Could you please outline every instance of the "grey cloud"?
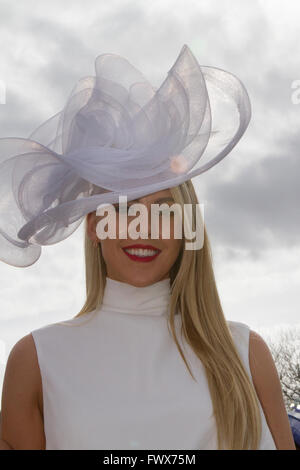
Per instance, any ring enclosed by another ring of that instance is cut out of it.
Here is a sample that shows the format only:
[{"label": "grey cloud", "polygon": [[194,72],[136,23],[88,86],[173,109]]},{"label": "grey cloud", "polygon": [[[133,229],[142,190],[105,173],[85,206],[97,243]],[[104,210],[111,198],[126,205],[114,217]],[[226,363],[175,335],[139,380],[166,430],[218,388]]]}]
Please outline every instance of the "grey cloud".
[{"label": "grey cloud", "polygon": [[300,222],[299,211],[299,201],[300,197],[299,180],[300,170],[299,137],[295,136],[283,142],[278,142],[278,153],[274,156],[267,155],[264,159],[251,163],[241,170],[232,181],[223,181],[221,175],[221,171],[230,161],[223,161],[218,172],[209,176],[206,181],[206,193],[208,201],[205,217],[206,224],[211,228],[210,235],[214,242],[227,248],[230,256],[236,248],[248,251],[251,256],[256,258],[260,256],[264,250],[276,248],[287,248],[299,245]]}]

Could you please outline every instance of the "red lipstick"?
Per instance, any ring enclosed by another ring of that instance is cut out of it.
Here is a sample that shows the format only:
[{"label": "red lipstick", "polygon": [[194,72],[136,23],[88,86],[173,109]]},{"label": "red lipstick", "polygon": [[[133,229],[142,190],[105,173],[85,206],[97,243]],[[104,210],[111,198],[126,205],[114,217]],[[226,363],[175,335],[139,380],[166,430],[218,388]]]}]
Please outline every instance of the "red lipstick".
[{"label": "red lipstick", "polygon": [[[134,261],[145,262],[149,262],[153,260],[160,254],[161,250],[150,245],[136,244],[132,245],[130,245],[122,248],[124,252],[130,259]],[[153,255],[149,256],[140,256],[133,254],[131,254],[124,250],[126,250],[127,249],[137,249],[150,250],[154,250],[157,252]]]}]

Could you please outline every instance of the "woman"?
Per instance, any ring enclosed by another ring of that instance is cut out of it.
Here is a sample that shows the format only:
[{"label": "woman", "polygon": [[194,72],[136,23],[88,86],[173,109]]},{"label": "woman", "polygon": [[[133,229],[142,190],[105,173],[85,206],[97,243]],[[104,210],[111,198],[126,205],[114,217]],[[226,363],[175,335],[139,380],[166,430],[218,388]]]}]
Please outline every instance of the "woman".
[{"label": "woman", "polygon": [[[200,66],[188,46],[184,45],[161,88],[155,90],[142,74],[125,59],[111,53],[98,55],[95,63],[96,77],[84,77],[75,86],[63,110],[44,123],[28,139],[12,138],[0,139],[0,163],[1,194],[5,194],[5,204],[1,204],[0,259],[14,266],[25,267],[35,263],[41,254],[41,246],[57,243],[70,235],[86,217],[85,261],[87,298],[82,310],[73,319],[36,329],[16,343],[8,357],[2,396],[2,447],[20,449],[295,449],[276,369],[270,353],[262,338],[244,324],[225,320],[219,299],[213,273],[208,239],[204,228],[203,246],[187,250],[185,237],[176,237],[177,219],[170,218],[172,229],[166,238],[163,232],[163,213],[159,219],[158,236],[142,237],[131,236],[131,213],[117,237],[98,234],[105,215],[95,210],[102,204],[116,204],[120,195],[127,195],[130,206],[136,201],[148,208],[162,199],[185,209],[185,204],[192,204],[193,212],[180,222],[197,229],[197,200],[191,178],[205,172],[225,157],[237,143],[247,128],[252,113],[246,89],[237,77],[219,68]],[[146,228],[147,217],[141,225],[147,236],[152,223]],[[149,242],[140,242],[139,238],[150,238]]]},{"label": "woman", "polygon": [[[87,298],[82,310],[73,319],[41,328],[24,337],[13,347],[7,363],[2,398],[2,445],[18,449],[295,449],[276,368],[267,346],[261,337],[242,323],[225,320],[217,292],[206,231],[202,250],[185,250],[183,240],[174,238],[174,224],[171,219],[170,239],[164,239],[160,238],[147,241],[159,254],[146,263],[125,252],[123,247],[141,244],[140,240],[112,239],[98,240],[95,224],[101,219],[93,212],[86,216],[85,260]],[[192,183],[188,181],[179,186],[156,192],[139,199],[147,208],[163,199],[170,204],[199,204]]]}]

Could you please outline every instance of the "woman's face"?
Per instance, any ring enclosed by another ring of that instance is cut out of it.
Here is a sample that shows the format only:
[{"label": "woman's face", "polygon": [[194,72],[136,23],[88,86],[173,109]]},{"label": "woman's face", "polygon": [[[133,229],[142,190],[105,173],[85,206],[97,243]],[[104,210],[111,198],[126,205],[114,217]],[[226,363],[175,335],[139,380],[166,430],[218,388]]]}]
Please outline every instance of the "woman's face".
[{"label": "woman's face", "polygon": [[[144,224],[137,226],[136,231],[147,235],[148,238],[141,238],[133,239],[129,237],[128,229],[124,238],[119,238],[119,203],[114,204],[116,211],[116,238],[112,237],[100,240],[99,239],[96,232],[96,225],[103,217],[107,217],[107,212],[102,216],[96,216],[96,210],[88,215],[88,234],[92,240],[101,243],[101,248],[107,271],[107,276],[112,279],[139,287],[149,285],[169,277],[169,273],[179,254],[183,240],[180,238],[174,238],[174,216],[170,210],[170,237],[166,238],[162,238],[162,220],[164,211],[160,212],[158,218],[159,222],[158,231],[158,238],[151,239],[151,204],[168,204],[170,207],[174,202],[170,190],[166,189],[151,194],[127,203],[128,207],[135,203],[143,204],[147,209],[148,227]],[[127,215],[127,230],[131,221],[140,215],[138,211],[135,215]],[[138,251],[146,245],[147,251]],[[125,248],[131,251],[125,251]],[[136,248],[129,248],[135,246]]]}]

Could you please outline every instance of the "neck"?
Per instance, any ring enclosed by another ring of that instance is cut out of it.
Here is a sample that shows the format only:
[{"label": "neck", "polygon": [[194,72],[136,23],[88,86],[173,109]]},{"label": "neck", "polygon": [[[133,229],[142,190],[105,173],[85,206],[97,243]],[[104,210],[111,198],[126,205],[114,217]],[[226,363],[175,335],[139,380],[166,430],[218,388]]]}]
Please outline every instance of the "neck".
[{"label": "neck", "polygon": [[115,280],[107,276],[103,299],[101,307],[107,311],[111,312],[140,315],[164,316],[168,314],[169,310],[170,297],[171,293],[170,284],[170,278],[166,278],[149,285],[141,287],[137,287],[127,283]]}]

